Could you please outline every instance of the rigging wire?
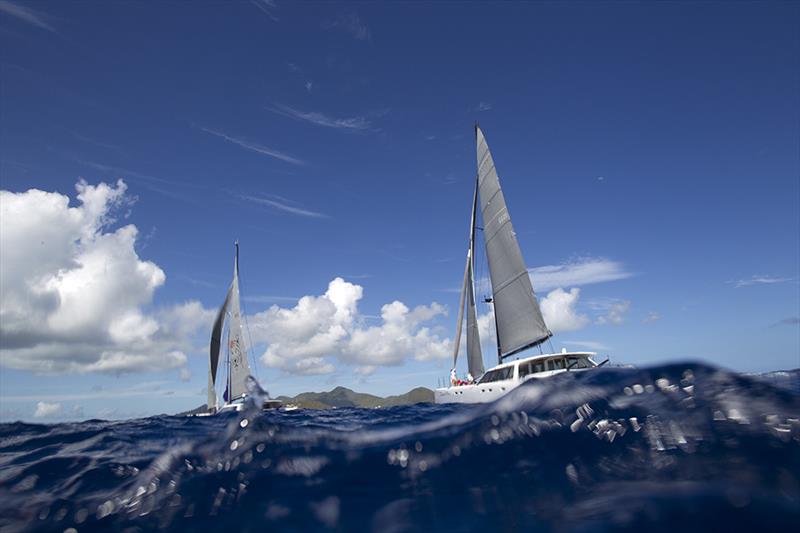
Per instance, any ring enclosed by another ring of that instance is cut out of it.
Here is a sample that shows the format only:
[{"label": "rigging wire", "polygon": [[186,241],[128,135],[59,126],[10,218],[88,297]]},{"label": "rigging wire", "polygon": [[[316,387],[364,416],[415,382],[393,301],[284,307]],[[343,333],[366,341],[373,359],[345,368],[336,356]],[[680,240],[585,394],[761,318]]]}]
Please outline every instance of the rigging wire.
[{"label": "rigging wire", "polygon": [[[251,337],[249,325],[247,318],[248,313],[245,306],[244,301],[241,297],[241,289],[239,298],[246,331],[248,339],[248,345],[247,354],[252,360],[256,380],[260,383],[260,378],[258,372],[258,364],[255,356],[254,345]],[[242,286],[241,276],[239,274],[239,285]]]}]

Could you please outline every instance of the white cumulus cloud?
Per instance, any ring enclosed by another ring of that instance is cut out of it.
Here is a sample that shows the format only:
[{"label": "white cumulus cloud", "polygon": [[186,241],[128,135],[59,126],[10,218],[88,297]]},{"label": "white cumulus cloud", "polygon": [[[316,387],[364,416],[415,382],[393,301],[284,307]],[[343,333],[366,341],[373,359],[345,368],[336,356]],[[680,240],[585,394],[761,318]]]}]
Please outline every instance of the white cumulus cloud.
[{"label": "white cumulus cloud", "polygon": [[359,313],[358,304],[363,295],[363,287],[335,277],[329,284],[325,293],[318,296],[303,296],[292,309],[275,305],[248,318],[254,343],[264,343],[267,347],[260,360],[267,366],[296,374],[311,375],[332,373],[335,369],[333,360],[359,367],[358,373],[371,373],[375,366],[398,365],[407,359],[428,360],[448,357],[452,341],[441,337],[425,324],[435,318],[446,313],[445,308],[436,303],[411,309],[398,300],[383,306],[381,310],[381,324],[373,326],[365,326],[363,316]]},{"label": "white cumulus cloud", "polygon": [[187,359],[185,351],[191,347],[186,337],[210,323],[212,314],[196,302],[156,311],[148,311],[155,290],[164,284],[167,276],[157,264],[139,258],[135,248],[138,230],[132,223],[113,229],[115,210],[130,203],[125,183],[91,185],[82,180],[76,185],[78,205],[70,207],[70,198],[63,194],[32,189],[21,193],[0,191],[0,336],[0,365],[40,372],[123,372],[183,367]]},{"label": "white cumulus cloud", "polygon": [[41,401],[37,403],[37,407],[33,417],[38,418],[44,418],[57,416],[61,414],[62,410],[62,405],[59,403],[52,403]]},{"label": "white cumulus cloud", "polygon": [[593,310],[602,314],[595,319],[596,323],[602,325],[621,325],[624,321],[625,316],[629,310],[631,305],[631,301],[611,298],[594,300],[587,303]]},{"label": "white cumulus cloud", "polygon": [[548,293],[545,298],[541,299],[540,306],[546,323],[551,331],[555,333],[578,330],[589,324],[590,320],[587,316],[578,312],[576,308],[580,295],[580,288],[573,288],[568,291],[558,288]]}]

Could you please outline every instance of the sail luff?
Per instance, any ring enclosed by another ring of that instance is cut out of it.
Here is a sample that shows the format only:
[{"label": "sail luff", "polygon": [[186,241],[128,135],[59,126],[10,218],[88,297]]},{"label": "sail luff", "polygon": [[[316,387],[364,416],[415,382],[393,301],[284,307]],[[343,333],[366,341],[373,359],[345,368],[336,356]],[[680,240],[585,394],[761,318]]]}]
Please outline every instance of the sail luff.
[{"label": "sail luff", "polygon": [[531,346],[541,343],[552,335],[545,323],[531,284],[511,220],[488,145],[480,128],[475,126],[478,172],[478,184],[484,230],[484,238],[489,265],[497,332],[499,359]]}]

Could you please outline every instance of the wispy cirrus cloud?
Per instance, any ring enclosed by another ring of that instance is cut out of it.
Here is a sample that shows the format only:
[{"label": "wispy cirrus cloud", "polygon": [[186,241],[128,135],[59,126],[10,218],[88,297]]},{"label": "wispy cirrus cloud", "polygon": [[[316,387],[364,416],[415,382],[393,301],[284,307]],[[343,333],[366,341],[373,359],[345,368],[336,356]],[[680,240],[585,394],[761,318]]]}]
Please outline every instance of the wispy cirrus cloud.
[{"label": "wispy cirrus cloud", "polygon": [[350,35],[358,40],[366,41],[371,40],[371,32],[369,28],[354,11],[340,16],[333,20],[325,22],[321,25],[325,29],[332,29],[339,30]]},{"label": "wispy cirrus cloud", "polygon": [[251,0],[250,4],[252,4],[266,15],[275,22],[278,22],[279,20],[277,16],[274,12],[278,9],[277,3],[273,0]]},{"label": "wispy cirrus cloud", "polygon": [[319,112],[309,111],[302,111],[283,104],[276,104],[268,109],[273,112],[296,120],[303,121],[319,126],[349,131],[361,131],[370,129],[372,126],[371,121],[365,116],[361,116],[342,118],[332,117]]},{"label": "wispy cirrus cloud", "polygon": [[729,284],[733,284],[735,288],[739,288],[756,285],[773,284],[793,281],[794,278],[778,277],[767,275],[755,275],[750,278],[728,281]]},{"label": "wispy cirrus cloud", "polygon": [[774,323],[771,327],[782,326],[796,326],[800,325],[800,317],[788,317]]},{"label": "wispy cirrus cloud", "polygon": [[296,204],[296,202],[277,196],[238,195],[239,198],[254,203],[263,205],[285,212],[295,215],[312,218],[331,218],[323,213],[303,208]]},{"label": "wispy cirrus cloud", "polygon": [[604,258],[580,258],[557,265],[547,265],[528,269],[534,288],[538,291],[544,291],[560,287],[571,287],[620,280],[632,277],[634,274],[628,271],[622,263]]},{"label": "wispy cirrus cloud", "polygon": [[[620,262],[604,258],[579,258],[555,265],[545,265],[528,269],[532,284],[537,293],[558,288],[575,287],[626,279],[636,275],[631,272]],[[476,280],[476,286],[489,288],[488,276]],[[460,292],[460,288],[451,287],[443,290],[447,292]]]},{"label": "wispy cirrus cloud", "polygon": [[199,127],[200,130],[223,139],[229,142],[251,151],[277,159],[294,165],[303,166],[307,165],[307,162],[274,149],[249,140],[235,137],[219,131],[204,127]]},{"label": "wispy cirrus cloud", "polygon": [[56,33],[56,29],[46,21],[47,17],[27,7],[5,0],[0,0],[0,12],[16,18],[26,23],[51,32]]}]

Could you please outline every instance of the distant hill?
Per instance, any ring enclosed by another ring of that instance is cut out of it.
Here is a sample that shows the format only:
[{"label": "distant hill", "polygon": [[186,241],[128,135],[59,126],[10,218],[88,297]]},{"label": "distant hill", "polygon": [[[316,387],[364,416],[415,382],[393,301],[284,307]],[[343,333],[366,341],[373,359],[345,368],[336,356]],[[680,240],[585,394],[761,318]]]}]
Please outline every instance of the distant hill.
[{"label": "distant hill", "polygon": [[404,394],[383,398],[374,395],[356,392],[341,386],[327,392],[306,392],[293,397],[281,396],[277,398],[285,403],[291,403],[305,408],[358,407],[366,408],[387,407],[420,403],[433,403],[434,399],[433,391],[423,387],[416,388]]},{"label": "distant hill", "polygon": [[[380,407],[389,407],[422,403],[434,403],[434,395],[432,390],[422,387],[415,388],[404,394],[383,398],[378,396],[357,392],[341,386],[327,392],[305,392],[293,397],[283,396],[275,398],[287,404],[293,404],[304,408],[315,409],[323,409],[349,407],[371,408]],[[175,416],[185,416],[207,412],[206,403],[194,409],[179,413]]]}]

